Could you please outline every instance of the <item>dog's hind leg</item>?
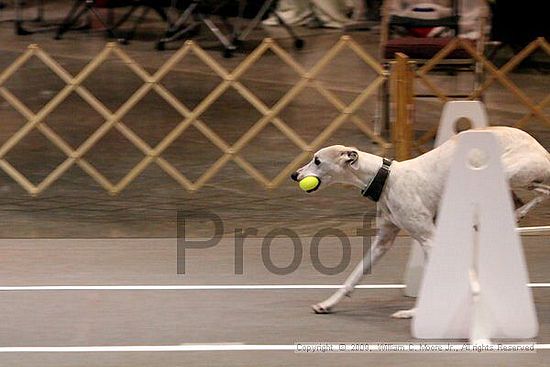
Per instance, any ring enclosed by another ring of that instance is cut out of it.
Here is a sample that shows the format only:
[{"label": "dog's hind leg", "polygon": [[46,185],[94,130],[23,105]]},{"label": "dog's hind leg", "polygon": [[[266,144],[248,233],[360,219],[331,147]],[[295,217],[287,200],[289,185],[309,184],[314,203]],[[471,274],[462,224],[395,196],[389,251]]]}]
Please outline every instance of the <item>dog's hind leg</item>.
[{"label": "dog's hind leg", "polygon": [[514,191],[511,191],[512,197],[514,204],[514,208],[517,209],[525,205],[525,204],[517,195]]},{"label": "dog's hind leg", "polygon": [[525,217],[528,212],[546,200],[550,197],[550,186],[542,184],[536,183],[529,189],[539,194],[530,201],[519,208],[515,210],[516,216],[518,221],[524,217]]},{"label": "dog's hind leg", "polygon": [[349,296],[362,277],[369,272],[371,268],[388,250],[392,246],[400,228],[389,222],[385,221],[382,222],[377,236],[370,250],[355,268],[342,286],[336,292],[323,302],[313,305],[312,307],[315,313],[320,314],[330,313],[333,307],[341,301],[345,296]]},{"label": "dog's hind leg", "polygon": [[[425,263],[426,265],[429,260],[429,258],[433,243],[432,243],[431,239],[418,239],[419,243],[420,243],[424,253]],[[396,312],[391,315],[392,318],[405,319],[410,319],[415,316],[416,311],[416,307],[406,310],[401,310]]]},{"label": "dog's hind leg", "polygon": [[410,308],[412,309],[405,310],[401,310],[396,312],[391,315],[392,318],[403,319],[409,319],[413,318],[416,312],[416,308]]}]

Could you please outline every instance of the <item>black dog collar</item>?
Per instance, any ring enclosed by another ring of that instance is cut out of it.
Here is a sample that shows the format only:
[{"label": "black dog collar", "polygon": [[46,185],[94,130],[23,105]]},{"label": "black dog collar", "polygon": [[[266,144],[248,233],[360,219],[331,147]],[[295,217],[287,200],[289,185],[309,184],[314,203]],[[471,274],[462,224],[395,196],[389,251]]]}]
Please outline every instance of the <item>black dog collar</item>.
[{"label": "black dog collar", "polygon": [[361,192],[362,196],[366,197],[376,202],[379,200],[381,195],[387,179],[390,173],[390,165],[392,164],[392,160],[383,157],[383,164],[369,185],[364,188]]}]

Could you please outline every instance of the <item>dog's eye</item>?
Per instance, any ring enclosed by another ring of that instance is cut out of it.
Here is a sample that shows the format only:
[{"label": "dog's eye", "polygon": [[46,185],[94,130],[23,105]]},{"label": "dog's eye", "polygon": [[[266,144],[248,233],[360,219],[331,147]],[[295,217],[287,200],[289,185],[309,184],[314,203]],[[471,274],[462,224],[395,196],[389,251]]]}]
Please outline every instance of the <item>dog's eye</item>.
[{"label": "dog's eye", "polygon": [[320,158],[315,157],[314,162],[315,165],[319,166],[321,163],[322,162],[318,159]]}]

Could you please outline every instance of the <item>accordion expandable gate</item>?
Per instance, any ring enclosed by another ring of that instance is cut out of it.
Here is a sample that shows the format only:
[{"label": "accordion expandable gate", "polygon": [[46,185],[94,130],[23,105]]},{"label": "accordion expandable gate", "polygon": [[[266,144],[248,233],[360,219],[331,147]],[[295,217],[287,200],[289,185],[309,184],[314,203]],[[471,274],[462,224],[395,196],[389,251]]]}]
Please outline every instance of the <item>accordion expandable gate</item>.
[{"label": "accordion expandable gate", "polygon": [[[115,195],[121,192],[151,164],[155,163],[183,188],[189,191],[197,191],[213,178],[227,162],[233,161],[267,190],[278,187],[292,171],[308,159],[345,123],[352,123],[371,141],[377,144],[377,154],[383,155],[394,148],[398,159],[406,159],[414,150],[421,152],[427,150],[422,146],[432,140],[437,132],[437,125],[418,139],[414,138],[411,112],[413,81],[418,79],[444,103],[450,99],[429,77],[428,73],[453,50],[462,48],[483,67],[487,75],[485,81],[471,93],[468,99],[475,100],[496,81],[515,95],[521,104],[530,111],[514,125],[521,128],[533,117],[550,127],[550,116],[543,111],[550,103],[550,93],[537,103],[531,99],[506,75],[539,48],[550,54],[550,44],[543,38],[536,39],[499,69],[468,43],[458,38],[451,42],[422,67],[414,70],[410,62],[403,58],[400,66],[393,67],[391,73],[385,70],[375,58],[349,36],[344,36],[310,68],[306,69],[293,56],[268,37],[236,67],[230,72],[194,42],[188,41],[152,74],[133,59],[117,43],[108,43],[75,77],[63,68],[57,61],[36,45],[30,45],[26,51],[0,73],[0,96],[14,109],[26,119],[26,123],[0,146],[0,168],[31,195],[39,195],[63,175],[71,166],[77,165],[110,194]],[[231,88],[235,90],[263,116],[233,144],[229,144],[199,118],[225,91]],[[249,89],[238,80],[241,76],[269,50],[299,75],[300,79],[272,107],[268,106]],[[187,107],[160,82],[187,55],[192,53],[223,80],[193,109]],[[123,122],[124,116],[150,92],[154,91],[180,114],[183,119],[157,145],[151,146]],[[76,148],[69,144],[44,122],[48,115],[72,93],[76,93],[104,118],[104,123]],[[306,87],[314,88],[338,111],[337,115],[313,141],[307,142],[278,115]],[[119,59],[144,82],[116,111],[110,110],[83,85],[84,81],[111,56]],[[38,184],[32,182],[6,160],[6,154],[35,128],[67,157]],[[64,87],[36,113],[31,110],[3,84],[34,56],[65,83]],[[271,180],[239,154],[262,130],[271,123],[302,151]],[[194,183],[161,155],[191,125],[198,130],[223,153]],[[143,154],[143,158],[117,182],[112,182],[87,160],[85,154],[112,129],[116,129]],[[375,77],[369,85],[361,91],[351,103],[347,104],[318,77],[345,49],[350,49],[375,73]],[[357,113],[358,109],[391,78],[396,80],[391,89],[394,96],[396,121],[392,122],[392,141],[376,133],[374,127]],[[404,88],[402,80],[409,80]]]}]

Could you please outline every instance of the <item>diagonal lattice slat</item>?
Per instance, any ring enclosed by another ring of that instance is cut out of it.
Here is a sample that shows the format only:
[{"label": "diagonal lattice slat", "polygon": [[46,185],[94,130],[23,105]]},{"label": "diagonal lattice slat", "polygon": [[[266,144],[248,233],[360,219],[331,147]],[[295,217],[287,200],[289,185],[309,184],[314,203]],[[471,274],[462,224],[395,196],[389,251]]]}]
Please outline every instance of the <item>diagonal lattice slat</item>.
[{"label": "diagonal lattice slat", "polygon": [[[489,60],[483,55],[478,53],[476,49],[468,42],[460,38],[456,38],[451,41],[430,60],[416,71],[416,77],[443,103],[447,102],[450,98],[426,75],[428,73],[454,51],[458,49],[463,49],[477,62],[481,65],[488,74],[483,83],[478,88],[477,86],[467,98],[471,100],[479,99],[483,93],[492,85],[497,82],[503,87],[512,93],[522,105],[526,107],[529,111],[526,115],[516,122],[514,126],[520,128],[524,127],[532,117],[536,117],[538,121],[550,127],[550,116],[544,113],[543,109],[550,104],[550,93],[537,103],[527,96],[524,91],[515,84],[507,75],[524,60],[538,50],[542,50],[550,56],[550,43],[541,37],[528,44],[524,49],[517,53],[506,63],[499,69]],[[435,126],[414,142],[414,147],[421,153],[427,151],[423,146],[435,137],[437,130],[437,126]]]},{"label": "diagonal lattice slat", "polygon": [[[26,52],[0,73],[0,95],[19,113],[28,121],[0,146],[0,167],[31,195],[38,195],[50,186],[74,165],[78,166],[112,195],[122,191],[153,162],[188,191],[195,191],[201,188],[229,162],[233,161],[249,175],[267,188],[277,187],[292,171],[333,135],[336,130],[349,120],[374,142],[378,143],[382,154],[391,147],[390,143],[374,133],[373,129],[355,113],[358,109],[387,79],[387,75],[377,61],[348,36],[344,36],[309,70],[305,69],[271,39],[267,39],[230,73],[196,44],[189,41],[169,58],[154,74],[150,74],[139,64],[114,43],[110,43],[97,55],[74,77],[44,51],[35,45],[29,46]],[[229,144],[199,118],[223,94],[231,87],[263,115],[233,145]],[[37,57],[67,85],[35,114],[5,87],[4,83],[33,57]],[[307,142],[279,117],[280,112],[306,87],[313,87],[340,113],[312,142]],[[192,53],[223,80],[192,111],[162,85],[161,81],[183,58]],[[68,157],[36,185],[31,182],[5,159],[6,154],[35,128]],[[269,50],[300,76],[300,80],[270,108],[238,79]],[[347,105],[325,85],[316,78],[344,48],[349,48],[377,74],[376,79]],[[142,100],[149,91],[154,91],[180,114],[183,119],[157,145],[151,146],[123,122],[124,116]],[[76,93],[106,120],[75,149],[43,122],[48,115],[72,93]],[[144,82],[116,111],[111,111],[82,84],[108,57],[116,57]],[[194,183],[160,155],[192,125],[223,153]],[[272,124],[302,152],[270,180],[239,154],[268,124]],[[113,128],[121,134],[145,156],[116,183],[111,182],[86,159],[85,155]]]}]

